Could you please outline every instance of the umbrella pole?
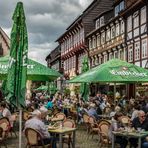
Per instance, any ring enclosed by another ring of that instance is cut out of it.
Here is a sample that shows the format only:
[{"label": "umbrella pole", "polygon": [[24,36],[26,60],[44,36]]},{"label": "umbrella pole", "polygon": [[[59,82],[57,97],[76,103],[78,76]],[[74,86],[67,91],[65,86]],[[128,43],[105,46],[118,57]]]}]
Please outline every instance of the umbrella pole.
[{"label": "umbrella pole", "polygon": [[116,83],[114,83],[114,101],[115,103],[116,91]]},{"label": "umbrella pole", "polygon": [[21,148],[22,140],[22,108],[20,106],[19,111],[19,148]]}]

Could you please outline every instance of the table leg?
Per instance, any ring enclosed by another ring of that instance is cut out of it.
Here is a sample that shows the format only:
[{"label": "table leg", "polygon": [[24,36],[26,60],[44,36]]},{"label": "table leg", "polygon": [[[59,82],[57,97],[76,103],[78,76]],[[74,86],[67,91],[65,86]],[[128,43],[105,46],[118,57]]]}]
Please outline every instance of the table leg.
[{"label": "table leg", "polygon": [[62,136],[64,135],[60,134],[59,135],[59,148],[62,148],[63,144],[62,143]]},{"label": "table leg", "polygon": [[112,148],[115,148],[115,137],[113,133],[112,136]]},{"label": "table leg", "polygon": [[73,138],[72,143],[72,147],[75,148],[75,142],[76,134],[74,130],[73,132]]},{"label": "table leg", "polygon": [[138,148],[141,148],[141,137],[139,137],[138,140]]}]

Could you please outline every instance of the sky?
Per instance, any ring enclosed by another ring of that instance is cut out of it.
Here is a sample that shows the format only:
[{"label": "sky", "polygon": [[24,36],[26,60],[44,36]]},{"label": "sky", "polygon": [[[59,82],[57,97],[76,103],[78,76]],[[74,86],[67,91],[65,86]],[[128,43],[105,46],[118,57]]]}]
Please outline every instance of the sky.
[{"label": "sky", "polygon": [[[43,64],[47,65],[46,61],[45,60],[46,57],[50,52],[52,50],[59,44],[55,42],[57,38],[61,36],[66,30],[66,29],[75,19],[77,17],[83,12],[92,1],[93,0],[22,0],[24,7],[26,19],[27,28],[28,32],[29,44],[29,54],[28,52],[29,57]],[[10,34],[12,25],[12,16],[18,0],[0,0],[0,26],[6,33],[10,38]]]}]

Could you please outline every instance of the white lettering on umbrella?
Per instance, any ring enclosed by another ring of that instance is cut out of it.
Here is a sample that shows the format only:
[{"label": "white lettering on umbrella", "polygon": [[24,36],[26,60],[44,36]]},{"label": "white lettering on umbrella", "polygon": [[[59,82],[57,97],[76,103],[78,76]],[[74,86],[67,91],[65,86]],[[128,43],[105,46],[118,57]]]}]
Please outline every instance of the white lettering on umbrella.
[{"label": "white lettering on umbrella", "polygon": [[128,76],[142,77],[146,77],[148,75],[145,73],[134,72],[126,71],[121,71],[111,70],[110,73],[114,75]]}]

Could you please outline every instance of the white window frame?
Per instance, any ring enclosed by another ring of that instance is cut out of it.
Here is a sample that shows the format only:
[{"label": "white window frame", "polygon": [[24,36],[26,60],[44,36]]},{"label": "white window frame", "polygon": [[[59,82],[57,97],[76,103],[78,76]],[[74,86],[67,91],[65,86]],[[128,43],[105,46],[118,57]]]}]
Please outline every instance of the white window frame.
[{"label": "white window frame", "polygon": [[100,35],[97,35],[97,46],[100,46],[100,41],[101,43],[100,39]]},{"label": "white window frame", "polygon": [[101,33],[101,44],[105,44],[105,31]]},{"label": "white window frame", "polygon": [[140,41],[136,42],[135,43],[135,60],[139,60],[140,58]]},{"label": "white window frame", "polygon": [[142,51],[141,52],[142,56],[140,57],[145,58],[147,58],[148,56],[148,44],[147,37],[146,39],[142,39],[141,44],[142,42],[141,48],[142,46]]},{"label": "white window frame", "polygon": [[146,6],[145,6],[141,8],[141,14],[140,12],[141,18],[141,25],[145,23],[146,23],[146,17],[147,19],[146,10]]},{"label": "white window frame", "polygon": [[121,34],[125,32],[125,25],[123,20],[122,20],[120,25],[121,27]]},{"label": "white window frame", "polygon": [[116,25],[116,36],[119,36],[120,34],[120,26],[118,22]]},{"label": "white window frame", "polygon": [[128,48],[128,62],[133,62],[133,45],[129,45]]},{"label": "white window frame", "polygon": [[109,41],[111,37],[111,33],[110,28],[109,28],[106,33],[106,41]]},{"label": "white window frame", "polygon": [[117,49],[115,52],[114,50],[114,58],[118,58],[119,56]]},{"label": "white window frame", "polygon": [[100,26],[101,28],[104,24],[104,16],[100,17]]},{"label": "white window frame", "polygon": [[89,48],[91,51],[92,47],[92,41],[93,40],[89,39]]},{"label": "white window frame", "polygon": [[[116,33],[115,28],[115,26],[112,26],[111,29],[111,39],[115,38]],[[114,30],[114,34],[113,32]]]},{"label": "white window frame", "polygon": [[96,29],[99,28],[100,28],[100,19],[97,19],[96,22]]},{"label": "white window frame", "polygon": [[107,62],[108,58],[107,54],[104,54],[103,59],[104,63]]},{"label": "white window frame", "polygon": [[93,42],[93,48],[96,48],[96,37],[94,35],[92,40]]},{"label": "white window frame", "polygon": [[135,28],[139,27],[139,12],[137,10],[133,15],[133,27]]},{"label": "white window frame", "polygon": [[127,19],[127,32],[131,31],[132,29],[132,16],[129,16]]}]

